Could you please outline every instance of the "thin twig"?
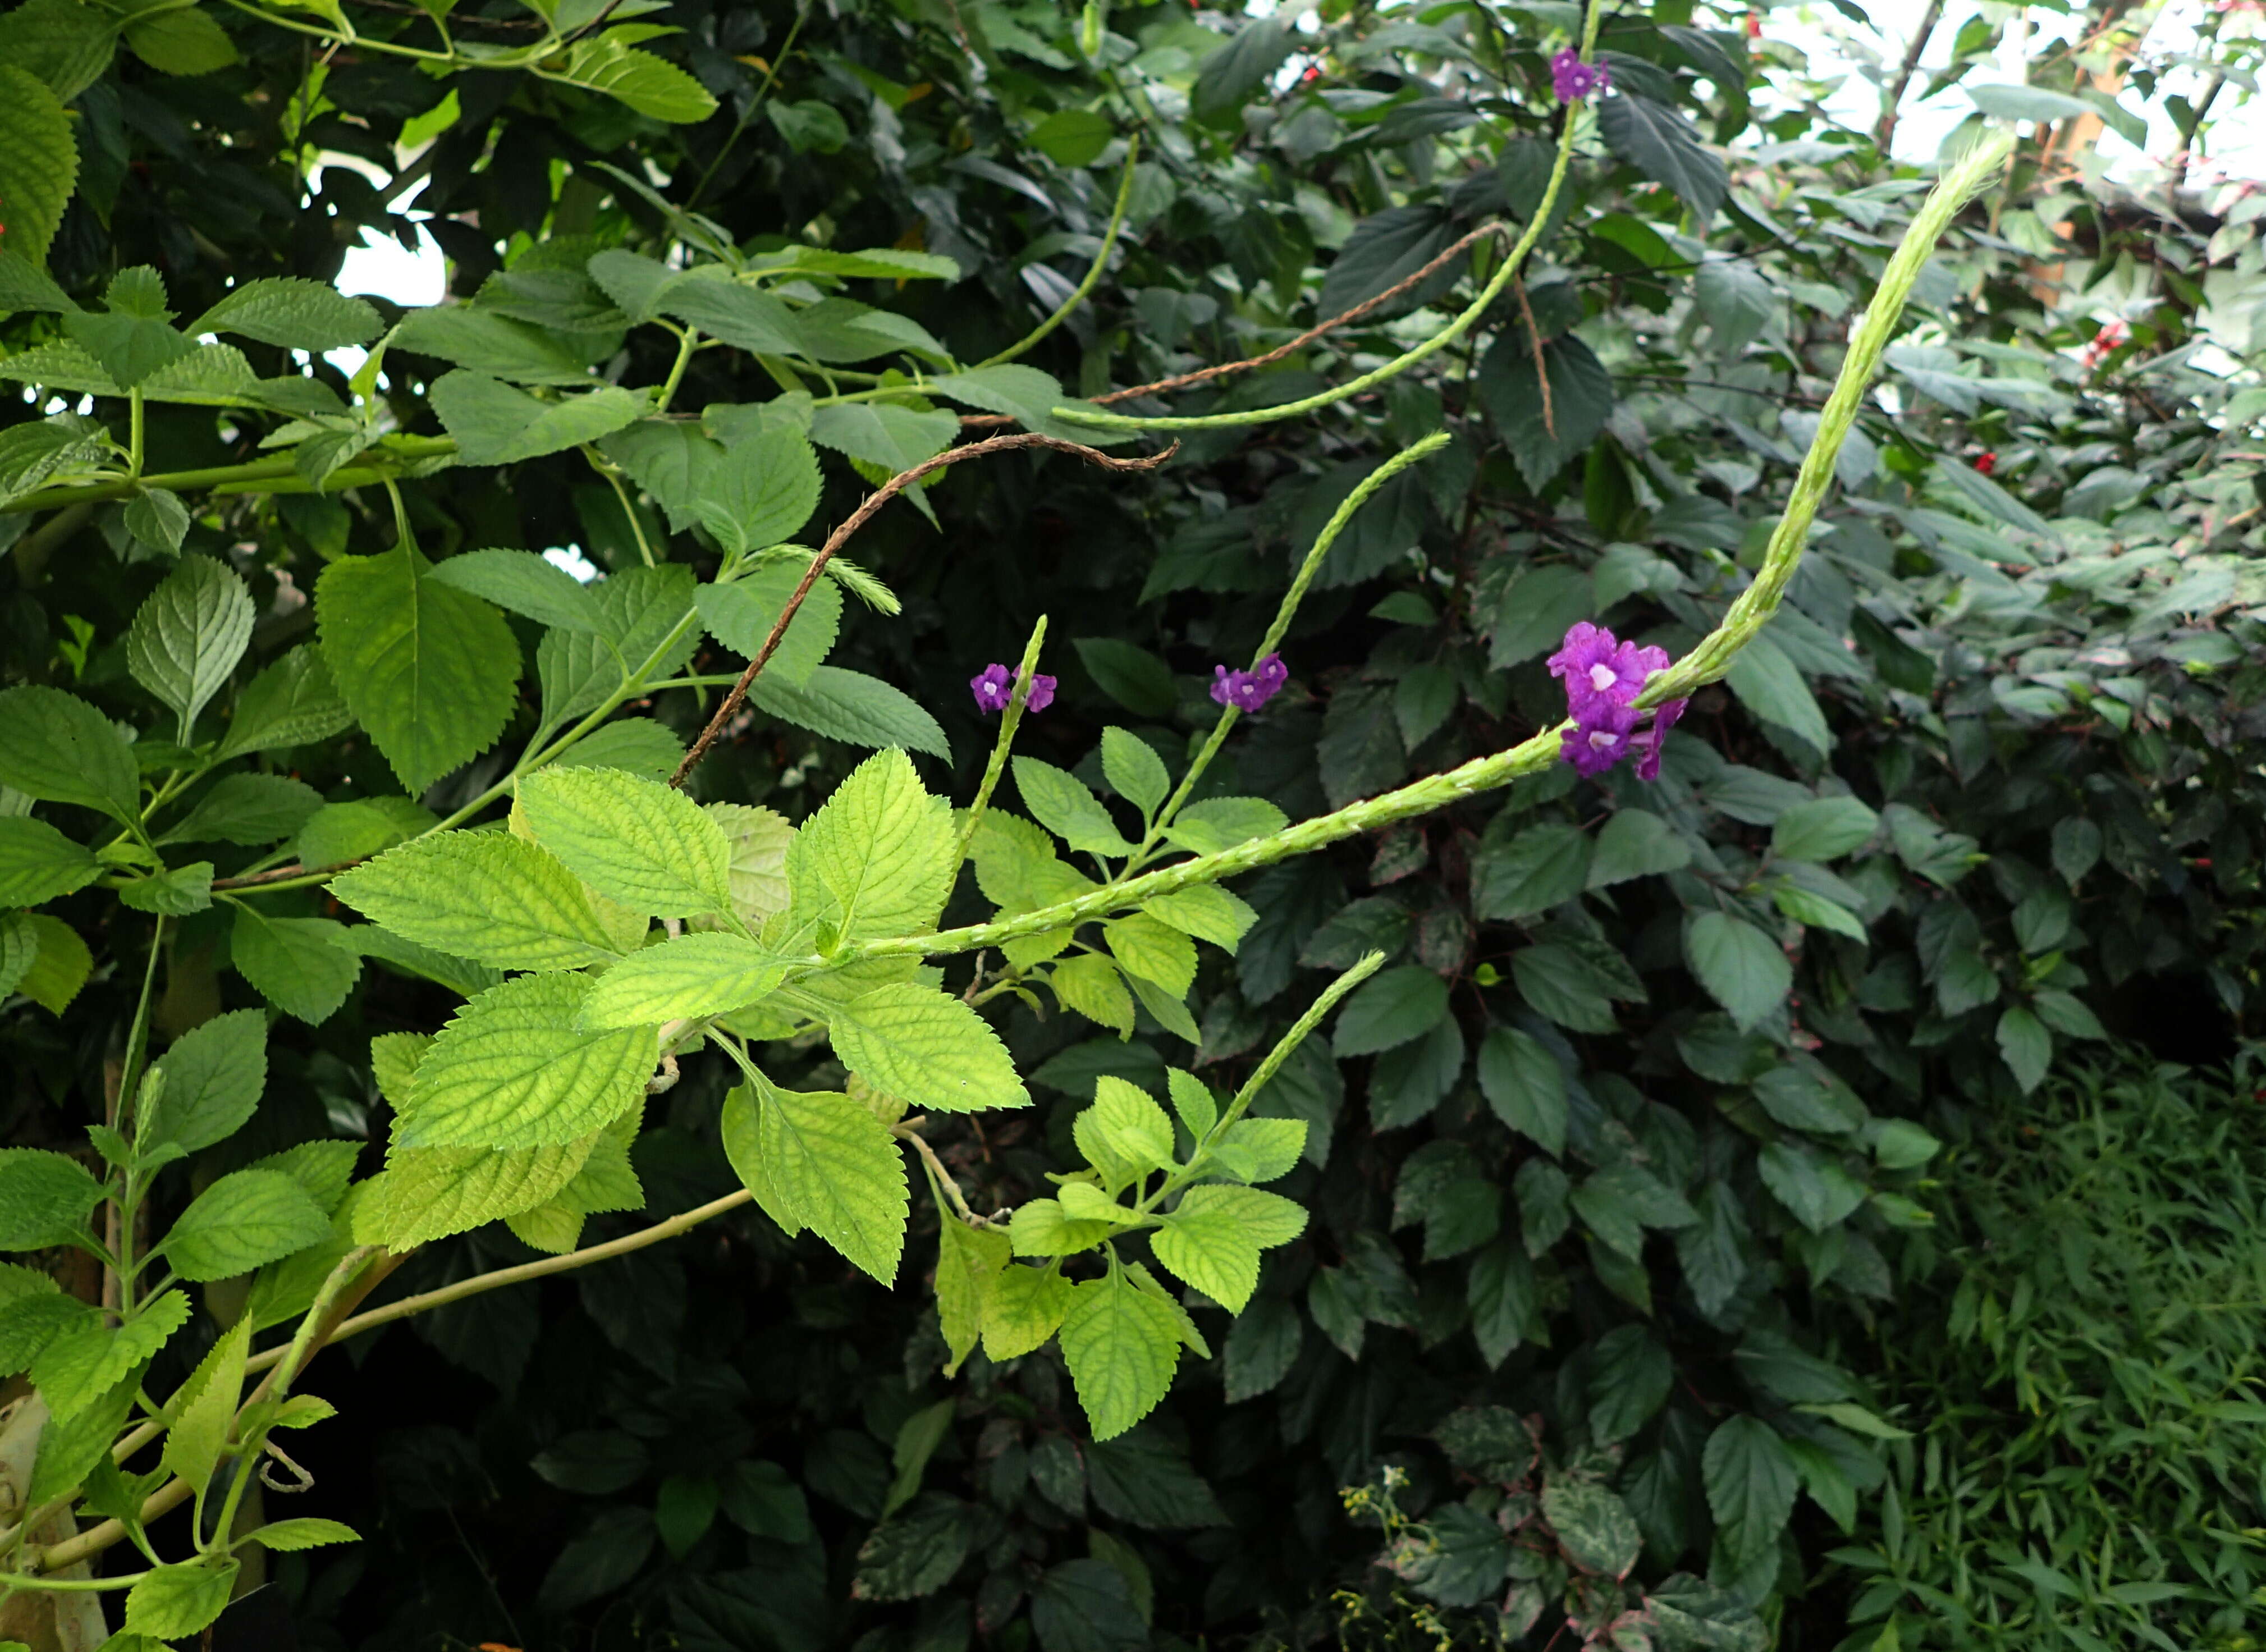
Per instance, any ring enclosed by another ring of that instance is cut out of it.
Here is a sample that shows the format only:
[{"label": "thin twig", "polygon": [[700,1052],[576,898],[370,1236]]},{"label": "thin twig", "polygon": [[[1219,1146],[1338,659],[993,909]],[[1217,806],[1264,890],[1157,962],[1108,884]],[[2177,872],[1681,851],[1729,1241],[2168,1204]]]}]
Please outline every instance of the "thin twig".
[{"label": "thin twig", "polygon": [[1544,343],[1534,318],[1523,280],[1514,280],[1512,286],[1529,337],[1535,365],[1546,432],[1553,442],[1557,440],[1551,389],[1544,354]]},{"label": "thin twig", "polygon": [[1900,106],[1926,48],[1940,22],[1944,7],[1943,0],[1931,0],[1911,38],[1897,74],[1883,97],[1882,112],[1875,135],[1875,148],[1884,158],[1889,153],[1899,117]]},{"label": "thin twig", "polygon": [[926,1122],[925,1115],[917,1115],[901,1121],[894,1129],[892,1133],[914,1146],[924,1160],[931,1174],[939,1184],[961,1217],[976,1227],[990,1227],[999,1224],[1000,1217],[997,1215],[987,1218],[975,1212],[956,1181],[916,1127]]},{"label": "thin twig", "polygon": [[890,479],[874,492],[828,539],[812,561],[760,648],[719,706],[670,778],[670,786],[681,786],[687,775],[700,762],[744,702],[748,690],[775,652],[804,600],[835,554],[889,500],[925,475],[959,462],[1014,450],[1037,447],[1070,453],[1107,469],[1121,471],[1152,471],[1177,451],[1178,442],[1147,458],[1115,459],[1092,448],[1056,437],[1027,432],[993,437],[946,450]]},{"label": "thin twig", "polygon": [[[1493,221],[1463,237],[1426,264],[1399,282],[1263,355],[1093,397],[1095,405],[1103,406],[1182,389],[1236,373],[1259,369],[1287,357],[1338,327],[1346,325],[1417,287],[1480,239],[1491,234],[1508,233],[1508,226]],[[964,428],[986,428],[1012,422],[1009,416],[995,414],[964,415],[961,421]]]}]

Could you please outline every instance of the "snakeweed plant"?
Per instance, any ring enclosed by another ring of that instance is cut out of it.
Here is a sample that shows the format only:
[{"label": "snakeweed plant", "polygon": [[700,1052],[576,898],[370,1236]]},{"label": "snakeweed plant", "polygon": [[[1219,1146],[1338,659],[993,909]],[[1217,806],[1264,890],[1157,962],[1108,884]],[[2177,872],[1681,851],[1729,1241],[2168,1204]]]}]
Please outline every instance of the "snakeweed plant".
[{"label": "snakeweed plant", "polygon": [[[941,1219],[937,1306],[954,1370],[977,1346],[1003,1361],[1058,1341],[1096,1439],[1126,1431],[1165,1395],[1184,1350],[1209,1358],[1188,1294],[1236,1313],[1253,1296],[1263,1252],[1300,1234],[1306,1211],[1264,1188],[1298,1162],[1306,1125],[1253,1114],[1254,1097],[1381,956],[1342,974],[1230,1097],[1176,1070],[1163,1098],[1105,1077],[1074,1126],[1080,1166],[1013,1210],[976,1211],[922,1134],[925,1118],[1031,1105],[986,1006],[1036,992],[1129,1033],[1137,1007],[1189,1042],[1198,944],[1233,953],[1254,917],[1225,881],[1575,760],[1656,762],[1678,705],[1724,670],[1776,611],[1861,398],[1936,238],[2007,151],[1986,143],[1948,169],[1879,279],[1765,557],[1721,625],[1671,663],[1578,628],[1563,660],[1574,720],[1438,775],[1296,824],[1258,799],[1196,794],[1232,728],[1284,678],[1282,647],[1318,567],[1364,501],[1449,439],[1418,440],[1353,490],[1314,542],[1248,667],[1218,672],[1219,717],[1178,778],[1139,737],[1107,729],[1099,766],[1137,827],[1068,771],[1012,749],[1023,718],[1044,708],[1043,621],[1014,670],[995,665],[971,686],[1000,721],[979,789],[964,808],[927,790],[910,754],[942,743],[928,713],[885,683],[822,663],[852,596],[886,615],[896,599],[839,552],[866,520],[944,466],[1036,446],[1124,471],[1153,466],[1078,442],[1294,420],[1371,389],[1463,337],[1514,282],[1556,203],[1589,111],[1571,102],[1540,207],[1466,309],[1401,356],[1319,396],[1255,411],[1147,419],[1068,401],[1047,376],[1013,364],[1086,290],[1005,356],[962,369],[911,321],[815,293],[848,278],[934,279],[948,261],[907,251],[741,252],[707,220],[651,196],[697,259],[680,268],[625,250],[515,267],[480,303],[413,311],[382,340],[371,309],[311,281],[254,281],[179,327],[154,271],[121,274],[99,312],[80,309],[19,252],[0,252],[0,307],[55,317],[53,339],[0,363],[14,378],[128,404],[128,441],[70,412],[0,434],[0,508],[71,515],[116,500],[136,541],[178,554],[194,496],[383,488],[398,523],[391,551],[332,561],[312,595],[318,632],[216,708],[252,636],[252,597],[221,561],[186,555],[141,610],[125,645],[129,671],[172,715],[140,731],[51,686],[0,691],[0,785],[92,824],[76,837],[27,812],[0,813],[0,983],[60,1012],[88,977],[88,946],[41,905],[93,885],[153,921],[130,1037],[91,1155],[0,1151],[0,1251],[76,1246],[103,1270],[99,1308],[28,1268],[0,1264],[0,1370],[28,1371],[35,1392],[0,1441],[36,1453],[25,1505],[0,1517],[0,1591],[47,1591],[62,1615],[125,1590],[125,1631],[156,1641],[198,1634],[226,1604],[245,1544],[293,1549],[355,1538],[320,1517],[237,1529],[253,1471],[288,1462],[277,1436],[333,1414],[297,1385],[323,1345],[454,1301],[654,1244],[751,1201],[789,1234],[808,1230],[885,1284],[903,1267],[913,1164]],[[355,1181],[355,1143],[310,1143],[218,1178],[155,1237],[145,1217],[153,1177],[243,1127],[267,1083],[266,1014],[223,1013],[153,1053],[153,997],[170,929],[223,913],[231,965],[283,1015],[324,1021],[374,958],[462,995],[447,1025],[374,1039],[370,1058],[393,1119],[384,1168]],[[721,550],[712,581],[658,554],[629,510],[641,564],[590,587],[525,551],[426,558],[399,484],[441,465],[498,466],[572,448],[627,505],[632,486]],[[646,1101],[704,1054],[736,1075],[720,1122],[735,1191],[618,1240],[577,1248],[589,1215],[643,1208],[631,1152]],[[878,749],[808,820],[688,797],[682,785],[714,742],[757,713]],[[195,473],[148,473],[142,430],[150,400],[281,414],[269,458]],[[241,762],[360,724],[408,795],[338,803]],[[356,1312],[417,1246],[498,1221],[545,1258]],[[444,819],[411,800],[496,742],[515,694],[517,650],[503,610],[538,628],[539,723],[506,772]],[[150,1360],[190,1317],[189,1285],[250,1276],[246,1305],[176,1393],[147,1392]],[[687,362],[712,348],[753,354],[785,388],[772,401],[671,414]],[[391,346],[457,362],[429,387],[444,437],[391,430],[374,387]],[[259,379],[226,335],[308,352],[369,345],[349,404],[308,378]],[[675,366],[647,390],[595,381],[582,341],[642,326],[676,336]],[[820,497],[814,441],[850,454],[878,487],[815,551],[795,542]],[[685,685],[728,690],[691,749],[625,705]],[[793,1091],[768,1074],[766,1046],[824,1039],[849,1077],[842,1092]],[[641,53],[590,41],[537,72],[635,77]],[[863,339],[937,369],[906,384],[844,369]],[[736,677],[684,674],[704,631],[749,659]],[[937,928],[966,867],[993,916]],[[1027,429],[946,447],[962,422],[936,399]],[[233,876],[185,847],[216,842],[269,851]],[[88,1562],[124,1541],[147,1568],[96,1579]],[[1022,815],[993,801],[1011,772]]]}]

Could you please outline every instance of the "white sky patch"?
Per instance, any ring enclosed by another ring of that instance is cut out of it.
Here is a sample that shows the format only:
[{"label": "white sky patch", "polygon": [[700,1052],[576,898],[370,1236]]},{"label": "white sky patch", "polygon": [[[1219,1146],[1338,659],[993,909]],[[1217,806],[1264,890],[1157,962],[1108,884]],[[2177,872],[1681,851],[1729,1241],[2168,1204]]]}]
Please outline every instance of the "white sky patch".
[{"label": "white sky patch", "polygon": [[600,571],[579,546],[553,546],[541,552],[543,559],[586,586],[600,577]]}]

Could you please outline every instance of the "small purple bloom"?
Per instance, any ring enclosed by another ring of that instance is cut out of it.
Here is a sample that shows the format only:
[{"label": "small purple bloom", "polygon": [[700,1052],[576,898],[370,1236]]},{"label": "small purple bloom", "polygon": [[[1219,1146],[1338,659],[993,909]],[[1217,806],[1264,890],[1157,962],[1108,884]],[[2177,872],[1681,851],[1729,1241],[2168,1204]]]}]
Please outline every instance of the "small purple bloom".
[{"label": "small purple bloom", "polygon": [[1630,749],[1640,714],[1625,705],[1601,698],[1578,714],[1574,727],[1566,731],[1561,739],[1561,760],[1572,764],[1580,776],[1593,777],[1610,770]]},{"label": "small purple bloom", "polygon": [[1000,712],[1005,709],[1012,698],[1012,675],[1004,664],[993,663],[970,680],[969,686],[979,708],[985,712]]},{"label": "small purple bloom", "polygon": [[1634,699],[1648,676],[1670,663],[1665,651],[1656,647],[1641,647],[1630,642],[1618,642],[1612,632],[1584,621],[1570,629],[1561,650],[1548,658],[1549,671],[1565,680],[1570,705],[1577,713],[1592,700],[1607,699],[1624,705]]},{"label": "small purple bloom", "polygon": [[[1005,665],[994,662],[970,681],[969,686],[980,710],[986,712],[1004,712],[1012,701],[1015,682],[1014,674]],[[1034,673],[1024,702],[1025,710],[1034,713],[1045,710],[1054,698],[1056,683],[1055,676]]]},{"label": "small purple bloom", "polygon": [[1650,782],[1658,777],[1662,742],[1689,702],[1682,699],[1665,702],[1653,713],[1650,727],[1641,735],[1635,732],[1641,714],[1631,705],[1650,676],[1670,663],[1664,649],[1617,640],[1611,632],[1584,620],[1569,628],[1561,649],[1547,659],[1548,670],[1564,682],[1574,727],[1561,736],[1561,757],[1586,778],[1602,773],[1631,751],[1637,755],[1639,778]]},{"label": "small purple bloom", "polygon": [[1270,654],[1260,661],[1252,671],[1231,670],[1224,665],[1217,666],[1210,694],[1216,703],[1246,712],[1256,712],[1276,695],[1287,682],[1289,670],[1277,654]]},{"label": "small purple bloom", "polygon": [[1584,63],[1575,49],[1568,47],[1553,55],[1550,64],[1555,94],[1561,103],[1571,104],[1610,88],[1609,72],[1605,65]]},{"label": "small purple bloom", "polygon": [[1660,771],[1662,747],[1666,735],[1688,706],[1688,698],[1665,701],[1655,709],[1650,730],[1639,742],[1641,749],[1635,771],[1640,780],[1648,782],[1656,781]]}]

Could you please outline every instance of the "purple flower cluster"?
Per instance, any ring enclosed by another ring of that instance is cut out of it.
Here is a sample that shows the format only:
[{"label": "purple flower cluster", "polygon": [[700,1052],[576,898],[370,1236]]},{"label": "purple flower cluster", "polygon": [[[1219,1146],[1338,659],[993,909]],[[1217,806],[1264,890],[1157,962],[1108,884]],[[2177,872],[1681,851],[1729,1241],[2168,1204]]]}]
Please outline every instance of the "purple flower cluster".
[{"label": "purple flower cluster", "polygon": [[[969,686],[979,708],[985,712],[1004,712],[1012,702],[1014,687],[1014,672],[1003,664],[994,662],[970,681]],[[1052,703],[1056,685],[1056,676],[1033,673],[1025,702],[1025,710],[1034,713],[1042,712]]]},{"label": "purple flower cluster", "polygon": [[1584,63],[1576,49],[1568,48],[1554,55],[1550,62],[1555,95],[1561,103],[1570,104],[1610,89],[1610,75],[1606,65]]},{"label": "purple flower cluster", "polygon": [[1656,780],[1663,738],[1688,705],[1687,699],[1668,700],[1654,710],[1650,727],[1639,732],[1640,713],[1631,705],[1650,675],[1670,663],[1664,649],[1617,640],[1612,632],[1583,620],[1569,629],[1561,648],[1546,662],[1552,674],[1564,679],[1574,727],[1562,735],[1561,757],[1586,778],[1604,773],[1634,749],[1638,757],[1636,771],[1641,780]]},{"label": "purple flower cluster", "polygon": [[1216,703],[1247,713],[1257,711],[1276,694],[1287,682],[1288,669],[1277,654],[1270,654],[1261,659],[1251,671],[1231,671],[1224,665],[1215,667],[1215,680],[1209,692]]}]

